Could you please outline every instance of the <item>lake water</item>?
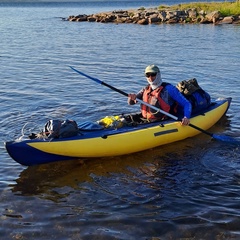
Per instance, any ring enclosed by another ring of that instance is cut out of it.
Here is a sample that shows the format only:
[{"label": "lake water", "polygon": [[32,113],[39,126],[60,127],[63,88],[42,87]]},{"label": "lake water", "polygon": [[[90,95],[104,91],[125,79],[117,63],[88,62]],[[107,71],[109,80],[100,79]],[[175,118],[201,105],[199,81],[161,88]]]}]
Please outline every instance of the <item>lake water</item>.
[{"label": "lake water", "polygon": [[[232,104],[228,112],[210,131],[220,135],[227,135],[240,139],[240,89],[239,85],[240,33],[240,25],[157,25],[113,24],[65,22],[60,19],[69,15],[88,14],[110,10],[157,6],[163,3],[159,1],[113,2],[100,2],[50,3],[0,3],[1,48],[0,53],[1,70],[0,75],[1,84],[0,93],[0,141],[0,204],[1,210],[0,233],[1,239],[161,239],[236,239],[240,237],[240,169],[239,146],[213,140],[202,134],[190,139],[132,155],[110,158],[89,160],[83,159],[31,167],[21,166],[9,157],[4,148],[4,142],[19,137],[24,124],[28,130],[40,130],[48,119],[73,119],[78,122],[99,119],[105,116],[121,112],[135,111],[139,106],[128,106],[125,97],[78,75],[69,68],[69,65],[127,92],[135,92],[147,83],[142,73],[146,66],[153,63],[159,65],[164,80],[174,84],[182,80],[196,77],[202,87],[210,93],[213,99],[220,97],[233,97]],[[169,4],[179,3],[172,0]]]}]

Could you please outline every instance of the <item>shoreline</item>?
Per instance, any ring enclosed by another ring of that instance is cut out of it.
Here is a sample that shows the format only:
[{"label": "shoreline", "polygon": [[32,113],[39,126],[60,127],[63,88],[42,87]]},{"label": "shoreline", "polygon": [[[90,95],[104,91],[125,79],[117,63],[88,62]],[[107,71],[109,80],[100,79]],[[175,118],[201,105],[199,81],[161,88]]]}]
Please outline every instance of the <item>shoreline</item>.
[{"label": "shoreline", "polygon": [[208,13],[203,10],[198,10],[194,8],[183,10],[159,9],[158,7],[152,8],[142,8],[137,9],[123,10],[117,10],[87,15],[83,14],[75,16],[73,15],[62,19],[66,21],[77,22],[88,22],[111,23],[119,24],[128,23],[139,24],[143,25],[154,24],[173,24],[177,23],[201,24],[213,24],[217,25],[224,24],[240,24],[240,15],[234,16],[235,15],[227,16],[222,16],[219,11],[215,11]]}]

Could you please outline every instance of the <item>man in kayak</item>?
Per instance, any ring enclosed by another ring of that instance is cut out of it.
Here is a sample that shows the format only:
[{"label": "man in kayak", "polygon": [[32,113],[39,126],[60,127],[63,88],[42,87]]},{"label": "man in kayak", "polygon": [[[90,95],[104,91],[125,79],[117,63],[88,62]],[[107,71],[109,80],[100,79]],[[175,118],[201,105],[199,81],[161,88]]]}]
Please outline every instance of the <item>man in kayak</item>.
[{"label": "man in kayak", "polygon": [[[179,114],[183,116],[181,122],[182,125],[188,125],[190,122],[190,118],[192,110],[192,106],[190,102],[182,95],[176,87],[166,82],[162,82],[161,75],[159,68],[155,65],[148,65],[145,70],[145,75],[147,79],[148,85],[141,90],[136,94],[132,93],[128,95],[128,103],[131,105],[137,103],[137,98],[152,105],[166,112],[174,115]],[[160,112],[152,109],[144,104],[141,104],[141,113],[143,118],[151,122],[155,121],[159,121],[167,119],[167,116]]]}]

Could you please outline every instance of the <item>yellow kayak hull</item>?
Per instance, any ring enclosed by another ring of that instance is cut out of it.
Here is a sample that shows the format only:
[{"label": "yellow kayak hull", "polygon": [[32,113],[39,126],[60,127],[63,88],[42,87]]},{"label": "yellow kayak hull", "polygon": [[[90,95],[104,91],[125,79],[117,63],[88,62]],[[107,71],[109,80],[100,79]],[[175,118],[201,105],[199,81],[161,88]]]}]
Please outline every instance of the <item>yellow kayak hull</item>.
[{"label": "yellow kayak hull", "polygon": [[[145,150],[159,146],[171,143],[195,136],[201,132],[189,126],[182,126],[179,121],[171,120],[152,124],[145,124],[145,126],[126,127],[118,129],[96,131],[96,133],[83,132],[80,136],[67,139],[40,140],[27,140],[19,142],[16,141],[5,143],[7,149],[11,157],[18,162],[25,165],[31,165],[73,158],[89,158],[115,156],[129,154]],[[218,101],[212,107],[201,114],[191,118],[190,120],[192,124],[204,130],[206,130],[213,126],[226,112],[228,110],[231,100],[229,99],[223,99]],[[24,151],[20,154],[16,154],[15,151]]]},{"label": "yellow kayak hull", "polygon": [[[162,125],[164,126],[159,125],[139,130],[119,134],[111,135],[106,138],[99,137],[88,139],[83,139],[60,142],[47,142],[29,143],[29,145],[39,150],[50,153],[64,155],[74,157],[101,157],[123,155],[141,151],[162,145],[185,139],[199,134],[200,132],[188,126],[183,126],[178,122],[173,122]],[[218,108],[204,115],[200,115],[191,119],[191,123],[205,130],[206,130],[213,126],[221,117],[228,107],[227,102]]]}]

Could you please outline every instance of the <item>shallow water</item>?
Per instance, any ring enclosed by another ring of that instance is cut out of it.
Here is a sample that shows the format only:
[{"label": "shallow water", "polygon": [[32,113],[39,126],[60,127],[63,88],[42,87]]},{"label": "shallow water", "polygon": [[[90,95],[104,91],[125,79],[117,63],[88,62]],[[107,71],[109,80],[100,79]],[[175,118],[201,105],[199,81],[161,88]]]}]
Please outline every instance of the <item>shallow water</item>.
[{"label": "shallow water", "polygon": [[27,123],[26,130],[41,129],[48,119],[57,118],[65,119],[70,118],[78,121],[93,120],[120,112],[135,111],[140,106],[128,107],[123,96],[78,75],[68,67],[73,66],[80,70],[127,92],[137,91],[146,83],[142,72],[147,64],[155,63],[160,66],[163,79],[174,84],[181,80],[196,77],[202,86],[211,94],[212,98],[225,97],[232,97],[233,101],[227,115],[208,131],[240,139],[239,90],[240,26],[236,25],[215,26],[211,25],[155,25],[143,26],[131,24],[123,25],[110,24],[65,22],[60,18],[81,13],[89,13],[118,8],[122,5],[76,5],[0,6],[1,44],[0,56],[1,68],[0,111],[1,109],[0,184],[1,219],[0,232],[3,239],[156,239],[225,239],[238,238],[240,234],[239,221],[239,201],[240,171],[239,146],[213,140],[202,134],[190,139],[147,151],[126,156],[88,160],[83,159],[31,167],[22,166],[13,161],[5,151],[3,142],[20,136],[22,127]]}]

